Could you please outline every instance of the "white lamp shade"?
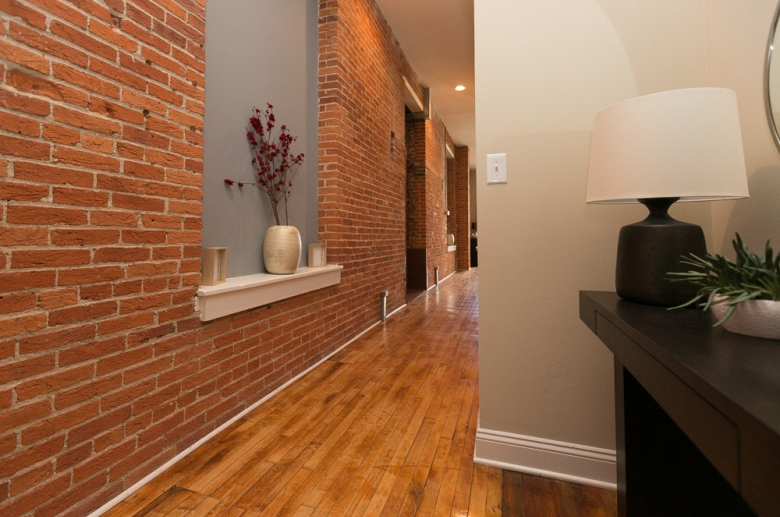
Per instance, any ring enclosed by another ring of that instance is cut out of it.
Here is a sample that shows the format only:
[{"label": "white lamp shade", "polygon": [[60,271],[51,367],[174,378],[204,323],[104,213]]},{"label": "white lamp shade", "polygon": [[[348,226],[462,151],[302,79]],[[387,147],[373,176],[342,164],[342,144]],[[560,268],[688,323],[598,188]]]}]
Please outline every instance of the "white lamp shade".
[{"label": "white lamp shade", "polygon": [[694,88],[657,93],[632,99],[606,108],[597,114],[594,121],[586,199],[587,203],[634,203],[639,199],[680,197],[680,201],[696,201],[743,198],[749,196],[737,105],[736,94],[731,90],[719,88]]}]

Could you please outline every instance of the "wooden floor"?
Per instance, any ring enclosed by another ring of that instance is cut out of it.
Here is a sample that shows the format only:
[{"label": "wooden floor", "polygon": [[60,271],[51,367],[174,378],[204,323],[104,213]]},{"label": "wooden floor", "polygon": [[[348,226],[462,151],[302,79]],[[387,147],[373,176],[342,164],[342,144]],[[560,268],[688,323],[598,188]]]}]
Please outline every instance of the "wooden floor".
[{"label": "wooden floor", "polygon": [[477,271],[457,274],[424,295],[230,427],[104,515],[111,516],[224,517],[353,515],[368,516],[612,516],[617,514],[614,492],[476,465],[472,461],[478,414]]}]

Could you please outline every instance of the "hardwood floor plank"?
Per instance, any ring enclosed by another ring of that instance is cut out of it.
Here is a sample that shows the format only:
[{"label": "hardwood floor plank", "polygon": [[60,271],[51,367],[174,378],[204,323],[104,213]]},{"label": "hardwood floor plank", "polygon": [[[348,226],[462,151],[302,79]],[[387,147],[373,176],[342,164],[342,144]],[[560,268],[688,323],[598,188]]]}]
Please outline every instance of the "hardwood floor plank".
[{"label": "hardwood floor plank", "polygon": [[389,320],[372,329],[344,349],[246,415],[104,515],[108,517],[321,517],[328,516],[445,517],[449,515],[480,517],[520,516],[533,517],[559,516],[610,517],[616,515],[614,492],[509,472],[472,463],[479,413],[477,291],[477,270],[456,274],[439,287],[426,292]]},{"label": "hardwood floor plank", "polygon": [[486,517],[502,517],[502,505],[503,481],[502,470],[494,467],[488,467],[488,480],[485,513]]},{"label": "hardwood floor plank", "polygon": [[487,510],[488,467],[483,465],[474,465],[474,472],[470,494],[468,513],[468,517],[484,517],[487,515],[486,508]]}]

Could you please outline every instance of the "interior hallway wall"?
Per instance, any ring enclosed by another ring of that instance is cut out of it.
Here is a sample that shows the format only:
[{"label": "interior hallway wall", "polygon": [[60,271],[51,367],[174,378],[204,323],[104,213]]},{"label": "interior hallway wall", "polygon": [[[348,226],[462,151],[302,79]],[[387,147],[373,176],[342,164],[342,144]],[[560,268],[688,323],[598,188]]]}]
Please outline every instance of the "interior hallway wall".
[{"label": "interior hallway wall", "polygon": [[[592,120],[598,111],[614,103],[646,93],[706,85],[705,21],[703,0],[625,2],[618,0],[568,0],[557,2],[486,0],[475,3],[477,155],[477,184],[480,279],[480,421],[476,455],[479,460],[548,475],[605,485],[615,482],[613,362],[611,354],[578,319],[578,290],[614,290],[615,251],[620,226],[643,219],[647,210],[640,206],[600,206],[584,204]],[[702,226],[711,240],[710,207],[705,202],[675,205],[673,214]],[[485,156],[490,153],[507,153],[508,184],[486,185]]]},{"label": "interior hallway wall", "polygon": [[[712,203],[714,239],[712,249],[734,258],[731,240],[738,231],[752,251],[763,252],[765,242],[770,239],[775,250],[780,247],[780,153],[773,142],[765,112],[764,95],[764,74],[766,51],[771,23],[778,4],[776,0],[756,0],[748,3],[735,0],[706,0],[707,28],[707,68],[709,85],[733,89],[737,93],[750,194],[750,199]],[[774,56],[776,62],[780,58],[776,49]]]}]

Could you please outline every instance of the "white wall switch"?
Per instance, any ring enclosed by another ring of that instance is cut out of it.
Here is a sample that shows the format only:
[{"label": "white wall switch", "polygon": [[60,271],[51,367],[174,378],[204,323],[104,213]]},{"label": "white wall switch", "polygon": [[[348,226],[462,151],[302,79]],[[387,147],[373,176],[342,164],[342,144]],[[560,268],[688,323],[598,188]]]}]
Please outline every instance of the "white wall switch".
[{"label": "white wall switch", "polygon": [[487,154],[487,184],[503,184],[507,183],[507,175],[506,156],[505,152],[500,154]]}]

